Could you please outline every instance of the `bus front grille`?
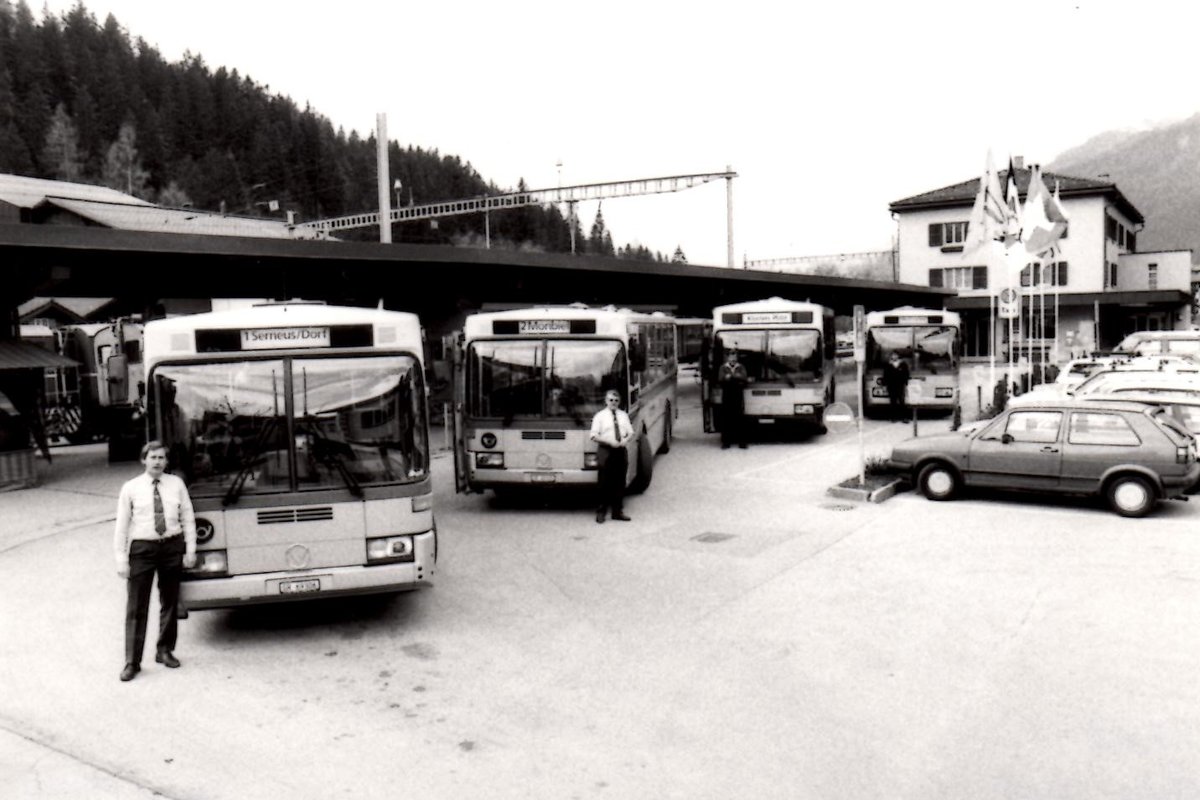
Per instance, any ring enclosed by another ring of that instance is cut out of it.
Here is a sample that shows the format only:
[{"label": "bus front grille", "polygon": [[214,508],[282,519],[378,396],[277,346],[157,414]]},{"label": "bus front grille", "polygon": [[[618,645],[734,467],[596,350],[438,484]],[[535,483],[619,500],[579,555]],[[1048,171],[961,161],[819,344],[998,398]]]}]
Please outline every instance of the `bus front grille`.
[{"label": "bus front grille", "polygon": [[522,440],[566,440],[565,431],[522,431]]},{"label": "bus front grille", "polygon": [[333,519],[333,509],[329,506],[323,507],[309,507],[294,509],[273,509],[259,511],[257,517],[258,525],[313,521],[325,521]]}]

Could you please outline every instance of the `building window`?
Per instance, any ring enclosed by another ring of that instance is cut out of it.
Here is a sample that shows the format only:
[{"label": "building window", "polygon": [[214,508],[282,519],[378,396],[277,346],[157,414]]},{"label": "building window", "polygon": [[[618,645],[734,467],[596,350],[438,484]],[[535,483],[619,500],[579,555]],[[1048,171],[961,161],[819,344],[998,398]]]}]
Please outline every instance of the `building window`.
[{"label": "building window", "polygon": [[1108,266],[1107,277],[1108,277],[1107,288],[1117,288],[1118,273],[1117,270],[1118,264],[1109,262]]},{"label": "building window", "polygon": [[931,287],[937,287],[961,290],[984,289],[988,287],[986,266],[965,266],[967,267],[935,268],[929,270]]},{"label": "building window", "polygon": [[929,247],[940,247],[944,249],[953,248],[961,249],[966,239],[968,227],[968,222],[934,223],[929,225]]},{"label": "building window", "polygon": [[1158,265],[1155,263],[1150,263],[1147,267],[1147,273],[1148,289],[1155,290],[1158,288]]},{"label": "building window", "polygon": [[1037,287],[1041,286],[1060,287],[1065,286],[1067,282],[1068,263],[1064,261],[1045,264],[1031,263],[1026,265],[1021,272],[1020,283],[1021,287]]}]

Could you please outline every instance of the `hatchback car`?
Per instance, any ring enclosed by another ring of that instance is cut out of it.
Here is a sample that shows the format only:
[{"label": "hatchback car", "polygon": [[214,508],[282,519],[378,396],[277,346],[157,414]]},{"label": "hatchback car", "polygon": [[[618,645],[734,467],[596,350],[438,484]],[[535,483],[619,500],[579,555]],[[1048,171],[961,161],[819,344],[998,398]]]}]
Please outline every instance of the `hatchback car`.
[{"label": "hatchback car", "polygon": [[1138,517],[1149,513],[1158,500],[1182,496],[1200,477],[1195,438],[1162,408],[1132,401],[1047,400],[1040,405],[1008,409],[987,424],[966,433],[958,432],[909,439],[895,445],[887,465],[893,470],[909,476],[915,486],[930,500],[950,500],[967,486],[1104,497],[1113,511],[1123,516]]}]

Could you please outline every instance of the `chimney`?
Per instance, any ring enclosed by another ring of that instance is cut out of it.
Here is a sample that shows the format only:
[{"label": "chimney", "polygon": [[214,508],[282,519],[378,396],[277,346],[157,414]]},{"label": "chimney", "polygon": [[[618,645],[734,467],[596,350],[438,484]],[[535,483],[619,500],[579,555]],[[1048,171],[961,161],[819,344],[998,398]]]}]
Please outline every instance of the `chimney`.
[{"label": "chimney", "polygon": [[1013,159],[1014,169],[1024,169],[1024,157],[1019,155],[1014,157]]}]

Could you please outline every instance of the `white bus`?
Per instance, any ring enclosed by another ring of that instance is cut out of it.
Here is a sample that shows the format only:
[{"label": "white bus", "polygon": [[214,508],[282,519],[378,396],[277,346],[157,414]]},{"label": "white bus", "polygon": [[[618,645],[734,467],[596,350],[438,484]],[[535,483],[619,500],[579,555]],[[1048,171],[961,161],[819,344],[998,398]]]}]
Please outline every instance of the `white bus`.
[{"label": "white bus", "polygon": [[678,357],[675,319],[660,312],[650,314],[609,307],[598,309],[577,305],[475,313],[466,318],[456,372],[455,460],[460,491],[502,490],[530,486],[585,486],[597,483],[596,444],[588,438],[593,414],[604,407],[605,391],[616,388],[637,434],[631,443],[627,484],[633,492],[644,490],[651,480],[655,453],[669,451],[676,410]]},{"label": "white bus", "polygon": [[152,321],[144,326],[144,350],[150,435],[166,445],[172,470],[187,482],[197,515],[198,564],[185,573],[180,599],[184,611],[328,596],[402,591],[428,585],[435,571],[437,540],[433,509],[421,327],[413,314],[294,301]]},{"label": "white bus", "polygon": [[705,432],[720,431],[720,415],[717,408],[722,400],[717,374],[727,351],[734,350],[747,371],[750,383],[744,390],[744,415],[748,426],[797,423],[824,431],[822,420],[824,409],[835,400],[836,340],[833,311],[820,304],[773,298],[714,307],[712,343],[702,368],[702,398]]},{"label": "white bus", "polygon": [[908,364],[910,378],[906,393],[906,403],[909,407],[952,411],[959,403],[959,363],[961,355],[961,320],[959,314],[948,311],[905,306],[891,310],[871,312],[865,315],[864,416],[887,409],[890,400],[883,379],[883,368],[894,351]]}]

